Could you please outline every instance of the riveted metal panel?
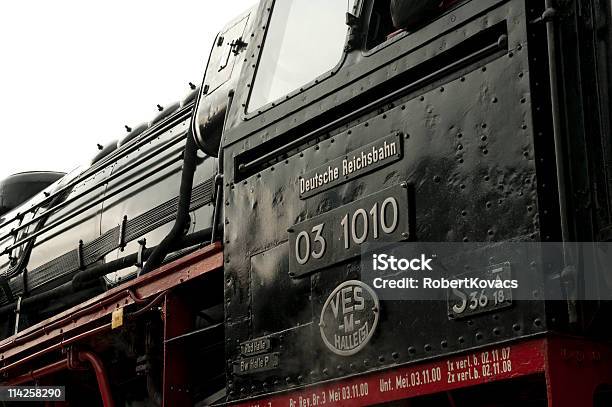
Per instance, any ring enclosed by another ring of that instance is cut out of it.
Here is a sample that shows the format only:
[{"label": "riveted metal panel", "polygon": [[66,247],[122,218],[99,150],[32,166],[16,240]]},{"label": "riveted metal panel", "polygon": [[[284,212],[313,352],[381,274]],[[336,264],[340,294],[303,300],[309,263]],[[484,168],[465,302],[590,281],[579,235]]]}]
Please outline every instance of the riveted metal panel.
[{"label": "riveted metal panel", "polygon": [[[317,106],[321,131],[284,151],[276,144],[265,152],[270,159],[240,172],[259,158],[272,133],[288,126],[313,128],[312,105],[290,114],[291,107],[270,110],[270,115],[292,114],[278,126],[259,121],[260,130],[243,139],[234,132],[235,143],[226,147],[225,174],[225,266],[226,332],[230,399],[238,399],[425,359],[544,332],[549,322],[543,301],[515,301],[510,308],[450,321],[446,301],[380,301],[380,316],[374,334],[362,350],[348,357],[331,352],[322,339],[318,323],[326,301],[337,286],[361,276],[358,256],[318,270],[298,280],[288,274],[288,228],[405,181],[414,188],[410,203],[413,228],[411,239],[433,242],[482,242],[541,240],[540,206],[544,205],[553,225],[555,194],[539,195],[538,184],[554,182],[553,162],[536,162],[538,157],[549,159],[550,148],[534,135],[548,130],[548,120],[542,114],[535,123],[533,112],[547,103],[531,93],[535,82],[542,86],[546,79],[542,70],[532,79],[530,55],[540,55],[543,50],[528,47],[528,11],[523,0],[494,3],[482,11],[483,3],[468,2],[454,11],[461,23],[413,49],[410,34],[372,54],[339,72],[346,82],[336,88],[336,101],[344,92],[355,95],[376,94],[385,101],[368,109],[359,104],[332,106],[333,97]],[[300,197],[299,178],[390,134],[401,134],[403,153],[401,159],[309,196]],[[278,368],[235,376],[232,365],[241,359],[239,343],[264,337],[271,338],[271,353],[278,353]],[[332,109],[344,109],[345,120],[328,123],[325,115]],[[370,70],[362,80],[350,75],[364,68],[366,61]],[[391,64],[383,58],[394,52],[397,57]],[[553,240],[557,231],[551,227],[545,232]],[[245,131],[253,130],[253,122],[244,125]],[[270,254],[277,260],[263,261]]]}]

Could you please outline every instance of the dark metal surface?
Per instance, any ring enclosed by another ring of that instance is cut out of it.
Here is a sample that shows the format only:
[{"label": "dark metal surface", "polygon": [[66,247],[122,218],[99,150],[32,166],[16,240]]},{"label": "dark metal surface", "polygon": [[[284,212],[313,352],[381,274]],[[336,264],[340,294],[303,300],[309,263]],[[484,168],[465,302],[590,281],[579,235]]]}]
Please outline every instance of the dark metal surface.
[{"label": "dark metal surface", "polygon": [[[427,20],[423,9],[383,16],[389,2],[364,0],[347,10],[346,46],[337,67],[273,102],[247,113],[247,107],[268,33],[275,0],[262,0],[256,8],[227,25],[216,39],[195,108],[177,104],[156,119],[162,122],[129,136],[91,168],[66,176],[50,193],[0,220],[0,273],[14,273],[12,282],[0,281],[3,295],[14,304],[22,300],[11,297],[57,286],[80,270],[97,262],[132,263],[167,236],[175,217],[184,143],[191,130],[200,147],[218,160],[199,154],[186,234],[223,226],[223,257],[218,244],[81,304],[0,342],[0,373],[15,371],[68,345],[104,333],[124,346],[113,348],[113,357],[148,375],[144,400],[163,400],[166,405],[190,404],[193,400],[219,400],[225,379],[228,402],[325,383],[327,395],[339,397],[332,387],[365,382],[380,386],[367,402],[384,402],[406,397],[405,388],[383,390],[392,372],[418,375],[419,367],[444,368],[440,357],[459,362],[463,356],[488,354],[511,345],[524,361],[517,370],[499,372],[497,379],[545,371],[545,352],[557,351],[559,342],[527,339],[556,331],[609,336],[609,304],[596,301],[579,305],[575,300],[582,278],[569,259],[556,259],[548,270],[535,267],[528,256],[478,263],[478,274],[533,275],[557,283],[566,295],[563,301],[544,301],[536,288],[520,301],[504,291],[504,302],[472,311],[458,310],[450,294],[444,300],[385,300],[363,281],[360,257],[362,236],[371,241],[369,232],[355,235],[347,250],[342,219],[360,212],[363,221],[387,197],[398,201],[398,227],[389,233],[388,241],[481,242],[488,248],[499,242],[612,240],[609,94],[610,5],[597,0],[466,0],[437,2],[439,14]],[[124,337],[112,336],[106,320],[114,309],[137,304],[144,306],[130,316],[148,321],[146,326],[125,327]],[[399,146],[383,161],[367,158],[371,151],[393,144]],[[135,267],[106,276],[106,285],[134,277]],[[457,274],[469,275],[474,269],[465,258],[456,262]],[[163,321],[143,318],[163,301]],[[296,259],[310,252],[317,261],[302,264]],[[311,245],[302,252],[296,240],[309,238]],[[215,280],[193,280],[214,270]],[[424,394],[437,388],[435,383],[416,389]],[[400,30],[390,22],[419,25]],[[575,400],[563,389],[553,396]],[[146,345],[135,331],[147,329]],[[153,368],[156,351],[164,364]],[[342,167],[355,158],[355,171]],[[163,377],[163,390],[150,380]]]},{"label": "dark metal surface", "polygon": [[[352,356],[338,356],[324,346],[319,328],[319,319],[329,294],[343,282],[361,278],[358,257],[316,271],[307,278],[291,278],[288,260],[291,227],[404,181],[415,187],[408,206],[414,208],[414,240],[435,242],[494,242],[508,240],[559,240],[559,205],[551,186],[556,184],[554,154],[549,120],[546,66],[537,62],[546,50],[546,37],[537,24],[528,25],[543,12],[543,4],[527,9],[524,1],[467,1],[414,33],[403,33],[368,52],[350,52],[338,73],[291,94],[283,101],[247,116],[239,102],[230,112],[225,147],[225,176],[226,345],[229,399],[241,398],[432,357],[545,332],[551,326],[560,327],[567,316],[564,307],[539,301],[516,301],[512,306],[492,312],[449,320],[447,301],[381,301],[380,320],[373,337],[364,349]],[[402,159],[311,195],[300,197],[299,179],[383,137],[395,133],[402,134],[403,154]],[[240,343],[269,337],[273,344],[267,355],[279,353],[279,368],[237,375],[233,365],[240,360]],[[256,33],[247,55],[254,51],[254,66],[264,33]],[[265,27],[270,3],[261,4],[257,25]],[[249,88],[236,88],[236,101],[247,101]],[[248,65],[242,72],[244,83],[249,83],[254,70]]]}]

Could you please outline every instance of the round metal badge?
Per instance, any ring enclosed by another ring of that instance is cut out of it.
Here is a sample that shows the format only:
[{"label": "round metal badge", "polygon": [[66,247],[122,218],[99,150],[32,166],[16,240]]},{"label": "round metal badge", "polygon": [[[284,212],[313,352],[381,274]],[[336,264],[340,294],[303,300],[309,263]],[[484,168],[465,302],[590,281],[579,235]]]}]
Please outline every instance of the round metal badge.
[{"label": "round metal badge", "polygon": [[378,324],[380,309],[378,297],[372,288],[360,281],[352,280],[343,283],[334,289],[323,306],[319,323],[321,336],[326,346],[334,353],[341,356],[350,356],[356,354],[365,347],[372,337]]}]

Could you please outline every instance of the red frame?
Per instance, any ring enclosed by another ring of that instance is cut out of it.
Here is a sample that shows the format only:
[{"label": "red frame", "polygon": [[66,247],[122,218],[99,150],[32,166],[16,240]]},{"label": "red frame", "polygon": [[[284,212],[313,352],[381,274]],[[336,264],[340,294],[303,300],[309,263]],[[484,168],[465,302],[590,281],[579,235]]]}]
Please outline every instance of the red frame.
[{"label": "red frame", "polygon": [[[290,407],[339,406],[364,406],[414,398],[492,382],[513,379],[530,375],[544,374],[549,407],[584,407],[593,405],[593,397],[598,386],[603,384],[612,385],[612,349],[611,345],[574,338],[554,336],[498,345],[429,362],[418,363],[327,383],[295,391],[235,404],[240,407],[269,407],[286,406]],[[397,386],[399,377],[405,379],[406,387]],[[364,394],[365,385],[369,393]],[[434,371],[440,372],[438,376],[434,375]],[[332,401],[332,394],[338,398]],[[483,372],[490,373],[485,378]],[[508,369],[508,360],[512,367]]]},{"label": "red frame", "polygon": [[[70,368],[69,358],[41,367],[40,359],[63,351],[69,355],[73,353],[75,347],[85,342],[95,335],[102,335],[112,329],[110,317],[114,311],[137,303],[143,308],[129,316],[136,318],[145,311],[161,304],[164,318],[164,340],[169,339],[187,332],[191,329],[190,317],[179,297],[173,294],[173,290],[205,274],[222,270],[223,264],[222,245],[213,244],[166,265],[146,275],[126,283],[24,330],[15,335],[0,342],[0,384],[7,385],[15,383],[22,384]],[[187,372],[186,356],[182,347],[164,346],[164,381],[163,400],[165,406],[190,405],[189,395],[180,387]],[[105,396],[111,392],[102,391],[108,388],[108,383],[100,372],[104,370],[103,364],[90,352],[78,352],[84,355],[93,367],[96,374],[105,406],[113,406],[113,399]]]}]

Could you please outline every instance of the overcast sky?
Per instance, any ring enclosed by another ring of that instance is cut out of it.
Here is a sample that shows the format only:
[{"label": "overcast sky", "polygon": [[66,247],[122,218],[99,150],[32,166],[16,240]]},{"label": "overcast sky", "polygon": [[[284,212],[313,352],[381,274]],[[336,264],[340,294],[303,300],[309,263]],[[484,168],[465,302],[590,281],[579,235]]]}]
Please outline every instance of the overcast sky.
[{"label": "overcast sky", "polygon": [[32,170],[67,171],[92,158],[97,151],[96,143],[104,144],[125,134],[124,124],[134,125],[151,119],[156,113],[156,104],[166,105],[180,99],[189,92],[188,82],[200,84],[210,49],[216,33],[230,20],[254,4],[255,0],[177,0],[169,1],[147,0],[21,0],[0,2],[0,179],[17,172]]}]

